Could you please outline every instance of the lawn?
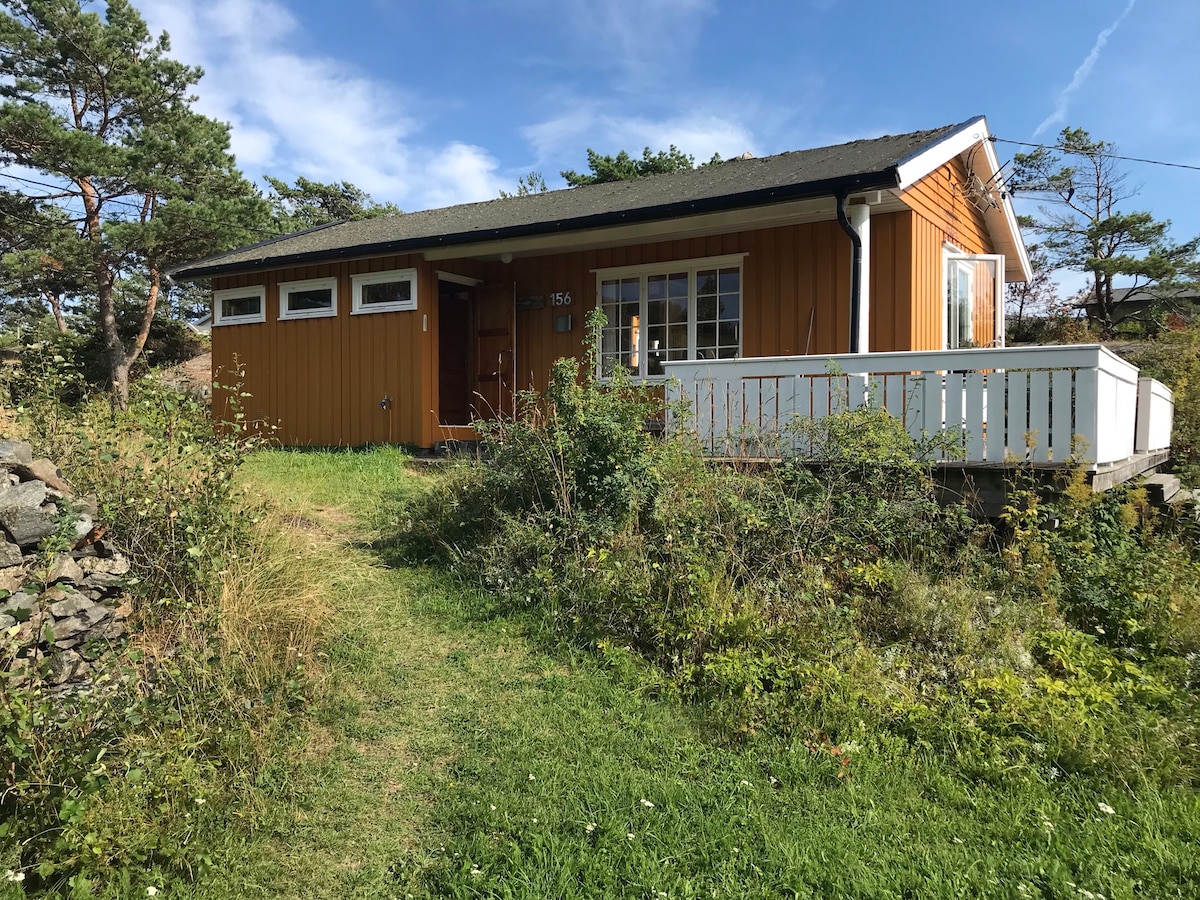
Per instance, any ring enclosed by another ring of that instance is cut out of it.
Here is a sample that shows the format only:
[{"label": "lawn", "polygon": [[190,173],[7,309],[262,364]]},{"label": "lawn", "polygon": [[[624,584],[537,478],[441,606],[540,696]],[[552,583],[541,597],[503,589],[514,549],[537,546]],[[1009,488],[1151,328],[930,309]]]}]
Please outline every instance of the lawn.
[{"label": "lawn", "polygon": [[700,710],[650,695],[644,679],[547,635],[536,613],[498,615],[489,601],[436,571],[395,564],[383,543],[397,500],[439,475],[412,467],[400,451],[266,452],[253,456],[241,474],[248,489],[273,503],[304,537],[336,619],[317,663],[318,684],[294,746],[260,776],[269,801],[236,858],[196,886],[197,897],[528,897],[1111,898],[1200,896],[1200,807],[1193,792],[1141,790],[1023,771],[977,781],[895,739],[833,749],[821,736],[734,738],[715,729]]}]

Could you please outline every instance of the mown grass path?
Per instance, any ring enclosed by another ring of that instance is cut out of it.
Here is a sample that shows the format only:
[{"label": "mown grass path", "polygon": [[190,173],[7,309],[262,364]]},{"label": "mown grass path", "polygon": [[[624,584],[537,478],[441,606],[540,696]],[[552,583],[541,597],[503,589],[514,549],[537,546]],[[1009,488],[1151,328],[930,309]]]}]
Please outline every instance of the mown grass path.
[{"label": "mown grass path", "polygon": [[804,739],[725,745],[703,732],[690,711],[642,695],[636,682],[563,648],[543,652],[519,616],[479,616],[480,603],[434,571],[389,566],[371,544],[394,496],[420,488],[422,478],[393,450],[364,453],[263,453],[251,459],[243,474],[247,486],[269,498],[303,534],[337,616],[319,668],[324,678],[294,755],[262,773],[267,794],[279,798],[256,828],[243,858],[201,889],[203,896],[324,897],[638,897],[1116,898],[1200,896],[1200,807],[1191,792],[1133,793],[1027,774],[977,782],[921,760],[903,747],[848,748],[850,778],[832,755]]}]

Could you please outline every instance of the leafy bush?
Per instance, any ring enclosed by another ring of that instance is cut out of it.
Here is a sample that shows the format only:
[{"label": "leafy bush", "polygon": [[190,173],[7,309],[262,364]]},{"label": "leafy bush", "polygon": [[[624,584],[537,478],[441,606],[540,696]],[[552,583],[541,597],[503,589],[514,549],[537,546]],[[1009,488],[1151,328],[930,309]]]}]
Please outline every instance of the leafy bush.
[{"label": "leafy bush", "polygon": [[685,433],[655,440],[643,429],[651,399],[623,380],[597,383],[592,363],[560,362],[545,397],[526,397],[516,420],[487,427],[483,435],[482,464],[462,464],[409,508],[400,541],[410,555],[438,560],[513,608],[535,610],[560,635],[595,649],[619,672],[637,671],[647,690],[668,691],[705,704],[733,733],[800,732],[839,742],[892,734],[930,752],[960,754],[985,775],[1023,766],[1115,773],[1130,782],[1142,777],[1192,779],[1187,759],[1196,734],[1189,684],[1200,588],[1194,541],[1172,523],[1154,520],[1138,491],[1093,495],[1078,472],[1052,504],[1031,489],[1018,489],[1002,528],[974,520],[963,507],[939,508],[923,448],[888,414],[868,406],[789,426],[806,454],[734,467],[709,464]]}]

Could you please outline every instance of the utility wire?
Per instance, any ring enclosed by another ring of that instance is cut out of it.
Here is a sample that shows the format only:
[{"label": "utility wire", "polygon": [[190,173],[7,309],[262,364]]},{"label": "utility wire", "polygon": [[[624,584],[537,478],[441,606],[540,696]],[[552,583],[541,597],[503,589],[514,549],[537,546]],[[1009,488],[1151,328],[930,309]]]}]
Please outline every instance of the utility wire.
[{"label": "utility wire", "polygon": [[[41,181],[5,172],[0,175],[28,184],[68,193],[70,197],[54,198],[69,201],[83,198],[81,192],[68,191],[61,185]],[[100,205],[117,205],[126,207],[139,212],[143,211],[143,205],[132,201],[115,198],[105,198],[99,201]],[[240,229],[272,237],[282,236],[285,232],[273,231],[242,225],[236,225]],[[216,225],[227,226],[231,223],[191,214],[189,216],[193,221]],[[73,213],[75,210],[67,210]]]},{"label": "utility wire", "polygon": [[[1114,159],[1196,171],[1200,171],[1200,165],[1187,164],[1119,155],[1107,152],[1103,152],[1096,155]],[[1084,151],[1056,145],[1047,145],[1020,141],[992,136],[988,139],[994,142],[1004,143],[1034,148],[1051,150],[1081,155],[1092,155]]]}]

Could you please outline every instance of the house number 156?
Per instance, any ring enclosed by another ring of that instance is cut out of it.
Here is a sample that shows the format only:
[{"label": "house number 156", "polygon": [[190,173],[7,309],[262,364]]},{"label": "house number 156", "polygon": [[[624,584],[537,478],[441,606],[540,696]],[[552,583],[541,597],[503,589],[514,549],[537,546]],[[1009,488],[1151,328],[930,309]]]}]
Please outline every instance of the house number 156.
[{"label": "house number 156", "polygon": [[562,292],[554,292],[550,294],[552,306],[559,307],[571,305],[573,301],[572,294],[568,291]]}]

